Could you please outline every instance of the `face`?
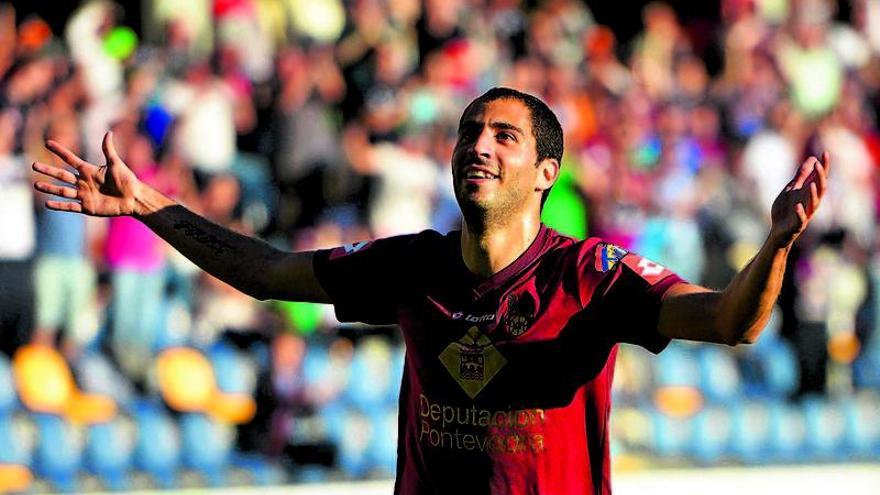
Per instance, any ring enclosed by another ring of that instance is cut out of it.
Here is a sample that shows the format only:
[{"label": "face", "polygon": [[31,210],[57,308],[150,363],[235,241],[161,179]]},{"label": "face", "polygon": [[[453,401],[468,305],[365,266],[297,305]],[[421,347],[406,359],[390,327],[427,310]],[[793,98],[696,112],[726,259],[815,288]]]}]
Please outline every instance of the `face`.
[{"label": "face", "polygon": [[540,208],[542,169],[536,166],[537,158],[536,145],[532,130],[530,110],[521,102],[514,99],[498,99],[469,110],[462,120],[452,158],[452,167],[454,187],[457,200],[466,218],[472,213],[499,217],[508,216],[513,212],[530,208]]}]

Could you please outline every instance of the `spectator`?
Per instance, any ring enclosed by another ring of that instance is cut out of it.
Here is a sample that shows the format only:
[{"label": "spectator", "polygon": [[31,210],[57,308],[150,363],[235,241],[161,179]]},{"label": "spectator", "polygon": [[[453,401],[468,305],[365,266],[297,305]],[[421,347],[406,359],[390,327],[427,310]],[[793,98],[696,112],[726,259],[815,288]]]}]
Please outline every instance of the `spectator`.
[{"label": "spectator", "polygon": [[34,198],[30,184],[32,175],[27,171],[26,158],[17,152],[15,138],[20,116],[13,110],[7,109],[0,112],[0,212],[0,232],[6,233],[0,237],[0,291],[3,295],[0,305],[0,348],[10,357],[18,347],[30,341],[34,321],[33,257],[36,245],[36,229],[34,213]]}]

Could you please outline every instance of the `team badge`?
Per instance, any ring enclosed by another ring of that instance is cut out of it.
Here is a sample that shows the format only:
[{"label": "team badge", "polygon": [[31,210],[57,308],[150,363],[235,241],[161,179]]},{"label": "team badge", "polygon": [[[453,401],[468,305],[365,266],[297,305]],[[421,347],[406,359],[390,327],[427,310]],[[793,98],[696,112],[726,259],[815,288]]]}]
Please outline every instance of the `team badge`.
[{"label": "team badge", "polygon": [[507,363],[506,359],[492,344],[491,340],[479,331],[478,327],[472,326],[464,336],[457,341],[449,344],[439,357],[445,368],[468,396],[472,399],[482,390]]},{"label": "team badge", "polygon": [[620,260],[624,258],[628,253],[627,251],[619,247],[609,243],[603,243],[596,246],[595,257],[595,267],[598,272],[606,272],[614,268]]},{"label": "team badge", "polygon": [[517,337],[526,332],[531,325],[533,321],[535,313],[535,301],[530,293],[526,292],[519,295],[513,294],[507,297],[508,305],[505,313],[503,317],[503,327],[506,333],[513,337]]}]

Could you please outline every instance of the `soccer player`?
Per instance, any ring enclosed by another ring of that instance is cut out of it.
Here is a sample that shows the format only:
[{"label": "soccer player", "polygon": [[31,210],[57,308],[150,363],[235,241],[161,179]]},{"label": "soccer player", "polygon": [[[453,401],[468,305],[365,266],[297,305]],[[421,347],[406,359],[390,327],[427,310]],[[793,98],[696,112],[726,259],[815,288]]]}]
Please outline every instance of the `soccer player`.
[{"label": "soccer player", "polygon": [[722,292],[687,283],[662,266],[596,238],[581,241],[558,234],[540,223],[542,202],[558,177],[563,151],[563,130],[550,109],[537,98],[511,89],[495,88],[473,101],[463,112],[451,164],[455,191],[463,216],[462,229],[445,235],[432,231],[356,243],[328,250],[289,253],[215,225],[137,180],[115,151],[110,133],[104,138],[105,167],[88,164],[56,142],[47,143],[74,171],[34,163],[33,169],[67,184],[35,183],[36,189],[74,201],[47,201],[48,208],[97,215],[132,215],[208,272],[256,298],[333,303],[339,320],[400,325],[406,344],[406,362],[399,404],[398,466],[395,493],[611,494],[609,440],[610,390],[617,344],[626,341],[659,353],[672,338],[737,345],[758,338],[780,290],[787,253],[814,214],[826,190],[829,156],[807,159],[773,203],[770,232],[758,253]]}]

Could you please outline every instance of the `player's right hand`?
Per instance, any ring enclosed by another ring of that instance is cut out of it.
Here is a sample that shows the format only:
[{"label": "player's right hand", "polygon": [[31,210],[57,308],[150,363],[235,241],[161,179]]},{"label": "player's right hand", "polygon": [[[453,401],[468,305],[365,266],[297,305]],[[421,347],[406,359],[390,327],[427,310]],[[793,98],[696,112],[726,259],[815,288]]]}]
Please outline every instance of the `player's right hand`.
[{"label": "player's right hand", "polygon": [[137,214],[137,196],[142,185],[135,175],[120,158],[113,145],[112,132],[108,132],[104,137],[102,146],[107,165],[97,166],[87,162],[59,143],[51,140],[46,143],[46,147],[71,167],[74,171],[34,161],[32,166],[33,170],[61,182],[62,184],[38,181],[33,185],[38,191],[66,199],[66,201],[48,200],[45,204],[48,209],[75,212],[95,216],[116,216]]}]

